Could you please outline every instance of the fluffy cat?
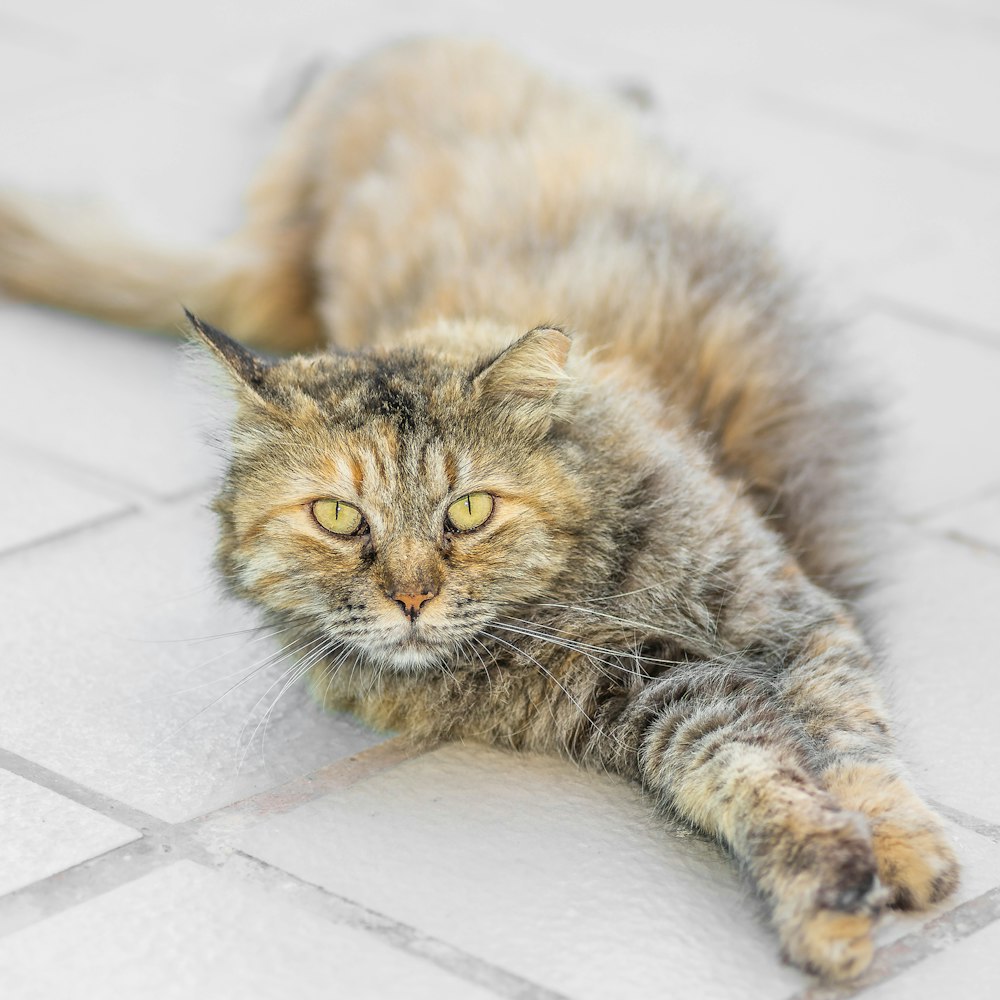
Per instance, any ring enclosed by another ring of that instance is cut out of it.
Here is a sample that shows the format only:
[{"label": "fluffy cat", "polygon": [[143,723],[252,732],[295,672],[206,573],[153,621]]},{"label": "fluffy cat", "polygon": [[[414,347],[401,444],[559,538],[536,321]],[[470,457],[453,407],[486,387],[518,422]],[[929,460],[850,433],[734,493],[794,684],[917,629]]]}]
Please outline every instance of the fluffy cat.
[{"label": "fluffy cat", "polygon": [[[667,809],[724,843],[767,901],[788,958],[832,979],[857,975],[872,958],[871,928],[884,905],[923,910],[955,888],[958,868],[940,821],[902,777],[859,612],[869,577],[871,405],[844,369],[842,349],[766,240],[741,223],[725,199],[640,129],[623,107],[564,88],[491,45],[424,40],[395,46],[329,75],[307,93],[252,193],[245,228],[219,246],[191,257],[148,250],[109,230],[71,229],[63,215],[8,196],[0,201],[0,284],[9,294],[144,327],[173,327],[180,300],[240,338],[247,348],[193,315],[190,327],[227,370],[238,398],[230,463],[219,498],[219,564],[230,589],[296,632],[320,698],[373,724],[428,740],[474,738],[503,746],[552,752],[632,778]],[[301,352],[277,361],[252,351]]]}]

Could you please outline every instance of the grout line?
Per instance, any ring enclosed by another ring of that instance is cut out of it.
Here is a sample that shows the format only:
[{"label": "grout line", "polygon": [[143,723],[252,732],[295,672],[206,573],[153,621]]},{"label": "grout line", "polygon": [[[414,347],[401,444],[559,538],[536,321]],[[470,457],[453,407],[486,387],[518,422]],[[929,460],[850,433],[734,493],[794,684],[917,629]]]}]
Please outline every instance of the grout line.
[{"label": "grout line", "polygon": [[127,505],[122,508],[49,534],[34,538],[28,541],[16,544],[0,550],[0,560],[50,545],[56,542],[95,530],[107,525],[140,513],[139,507]]},{"label": "grout line", "polygon": [[143,511],[182,501],[202,493],[209,494],[218,487],[219,474],[207,476],[179,489],[167,492],[157,492],[130,479],[121,477],[100,466],[94,466],[3,433],[0,437],[0,445],[28,461],[43,467],[54,475],[63,477],[79,488]]},{"label": "grout line", "polygon": [[983,152],[947,140],[941,141],[917,132],[893,126],[890,122],[858,116],[854,113],[817,101],[807,100],[770,89],[754,89],[755,97],[762,107],[774,114],[786,116],[801,124],[866,141],[910,154],[931,154],[948,165],[994,176],[1000,159],[995,154]]},{"label": "grout line", "polygon": [[944,500],[930,506],[902,515],[902,520],[909,528],[926,528],[926,520],[964,508],[1000,495],[1000,483],[994,480],[963,495]]},{"label": "grout line", "polygon": [[171,846],[143,837],[0,897],[0,937],[14,933],[78,905],[83,904],[135,880],[175,860]]},{"label": "grout line", "polygon": [[977,834],[1000,844],[1000,824],[985,820],[937,800],[928,799],[929,804],[937,811],[958,825]]},{"label": "grout line", "polygon": [[1000,330],[998,330],[950,317],[919,306],[913,306],[880,292],[876,290],[864,293],[863,297],[874,311],[885,313],[901,320],[909,322],[936,333],[957,336],[982,346],[996,350],[1000,349]]},{"label": "grout line", "polygon": [[855,981],[838,985],[817,984],[793,995],[789,1000],[840,1000],[862,994],[871,987],[884,983],[1000,919],[1000,887],[996,887],[973,899],[957,906],[931,921],[918,930],[878,950],[870,968]]},{"label": "grout line", "polygon": [[186,860],[231,873],[326,919],[374,935],[388,945],[434,965],[453,975],[512,1000],[567,1000],[564,996],[532,982],[420,930],[300,878],[231,846],[233,837],[264,818],[286,812],[330,792],[346,788],[432,749],[421,749],[408,740],[395,738],[348,758],[336,761],[306,776],[176,825],[134,808],[7,750],[0,749],[0,766],[142,833],[141,838],[85,861],[0,898],[0,938],[103,895],[177,861]]},{"label": "grout line", "polygon": [[9,750],[0,747],[0,767],[106,817],[133,828],[143,834],[152,833],[164,834],[171,828],[171,824],[93,789]]},{"label": "grout line", "polygon": [[933,536],[985,555],[993,557],[1000,557],[1000,546],[957,529],[940,529],[924,524],[916,525],[922,530],[924,534]]},{"label": "grout line", "polygon": [[[990,542],[956,529],[935,527],[927,523],[927,520],[956,509],[960,509],[970,503],[976,502],[985,497],[977,495],[959,502],[948,503],[915,514],[905,519],[906,525],[926,539],[947,543],[989,558],[1000,558],[1000,547]],[[989,492],[986,496],[993,495]]]},{"label": "grout line", "polygon": [[239,875],[243,881],[266,888],[306,910],[339,924],[359,929],[372,934],[392,947],[429,962],[450,973],[511,1000],[566,1000],[565,996],[538,985],[487,960],[468,953],[448,942],[310,882],[248,854],[236,851],[221,868]]},{"label": "grout line", "polygon": [[127,478],[123,478],[101,467],[89,465],[74,458],[22,440],[4,433],[0,438],[0,444],[37,463],[45,465],[53,473],[66,477],[76,485],[111,498],[141,506],[145,505],[155,498],[150,492]]},{"label": "grout line", "polygon": [[258,793],[177,826],[189,832],[209,850],[226,851],[228,839],[252,827],[266,818],[284,814],[323,796],[349,787],[430,751],[434,747],[420,748],[407,738],[395,737],[351,756],[337,760],[311,773]]},{"label": "grout line", "polygon": [[402,738],[395,738],[330,764],[310,774],[208,813],[179,823],[168,822],[90,788],[8,750],[0,749],[0,766],[101,815],[136,829],[142,837],[0,897],[0,937],[123,885],[172,860],[187,859],[218,868],[236,851],[230,839],[269,816],[281,814],[336,790],[346,788],[427,751]]}]

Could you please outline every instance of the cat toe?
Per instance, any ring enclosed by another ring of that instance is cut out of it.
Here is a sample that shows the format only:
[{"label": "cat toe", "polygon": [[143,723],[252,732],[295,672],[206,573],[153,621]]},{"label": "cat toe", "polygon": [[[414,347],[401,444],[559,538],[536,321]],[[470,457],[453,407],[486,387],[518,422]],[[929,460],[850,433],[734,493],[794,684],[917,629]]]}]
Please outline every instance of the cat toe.
[{"label": "cat toe", "polygon": [[868,967],[874,954],[872,935],[875,919],[872,913],[847,913],[834,910],[822,909],[783,936],[784,952],[787,959],[807,971],[829,980],[845,980],[854,978]]},{"label": "cat toe", "polygon": [[946,899],[954,892],[959,883],[959,864],[943,830],[932,818],[916,826],[905,826],[890,817],[874,825],[873,841],[880,878],[890,891],[890,906],[902,910],[923,910]]}]

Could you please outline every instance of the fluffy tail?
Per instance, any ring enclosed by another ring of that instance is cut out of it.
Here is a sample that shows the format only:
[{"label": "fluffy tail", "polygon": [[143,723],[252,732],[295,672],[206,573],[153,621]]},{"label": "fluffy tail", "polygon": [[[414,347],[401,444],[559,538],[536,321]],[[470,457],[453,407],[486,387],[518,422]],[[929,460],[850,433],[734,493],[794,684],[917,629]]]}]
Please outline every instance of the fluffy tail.
[{"label": "fluffy tail", "polygon": [[178,333],[182,329],[183,305],[252,346],[278,352],[305,351],[321,343],[309,263],[311,237],[306,231],[288,228],[258,241],[245,232],[206,251],[171,252],[142,245],[102,214],[26,197],[0,194],[0,291],[13,298],[53,306],[130,327]]}]

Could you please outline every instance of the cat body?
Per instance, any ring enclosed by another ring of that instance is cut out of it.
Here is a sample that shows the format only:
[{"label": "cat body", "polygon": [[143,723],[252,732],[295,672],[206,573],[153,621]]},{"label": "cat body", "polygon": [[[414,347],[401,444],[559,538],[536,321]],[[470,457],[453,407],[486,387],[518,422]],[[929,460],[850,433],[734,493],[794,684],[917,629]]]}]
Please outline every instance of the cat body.
[{"label": "cat body", "polygon": [[[725,198],[657,143],[613,100],[579,95],[486,43],[423,41],[398,45],[330,74],[307,93],[251,194],[247,225],[217,248],[188,256],[141,249],[108,228],[88,245],[52,214],[0,197],[0,287],[13,294],[139,326],[170,327],[180,301],[239,336],[246,348],[192,315],[192,329],[229,373],[239,402],[228,472],[215,506],[220,516],[219,564],[230,589],[292,632],[318,697],[375,725],[424,740],[471,739],[554,753],[634,779],[673,813],[724,842],[768,902],[787,956],[831,978],[855,975],[871,960],[871,928],[885,904],[922,909],[952,892],[958,867],[939,821],[901,776],[861,619],[870,575],[872,406],[846,371],[839,343],[767,241],[741,222]],[[251,348],[313,353],[272,361]]]}]

